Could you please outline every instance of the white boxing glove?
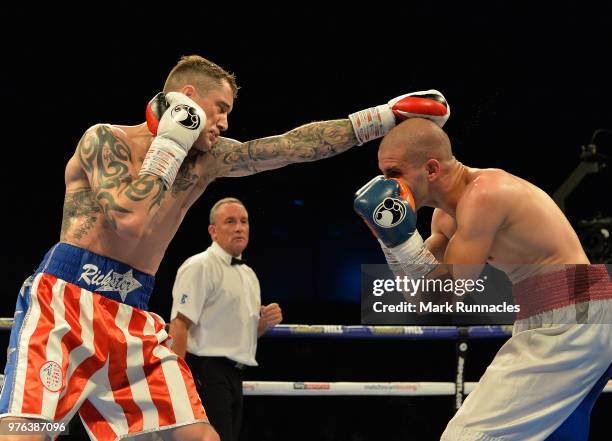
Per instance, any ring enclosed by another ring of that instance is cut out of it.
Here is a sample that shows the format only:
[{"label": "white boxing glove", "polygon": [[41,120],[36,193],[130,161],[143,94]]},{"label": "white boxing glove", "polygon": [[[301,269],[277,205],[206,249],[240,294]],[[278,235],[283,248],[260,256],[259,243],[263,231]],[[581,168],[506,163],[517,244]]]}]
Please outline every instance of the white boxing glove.
[{"label": "white boxing glove", "polygon": [[177,92],[170,92],[165,95],[168,106],[167,110],[163,113],[157,128],[157,135],[153,140],[146,155],[138,175],[152,175],[160,177],[166,190],[170,188],[187,153],[199,136],[206,124],[206,116],[204,111],[192,100],[184,94]]},{"label": "white boxing glove", "polygon": [[416,117],[430,119],[442,127],[450,116],[450,107],[443,95],[436,90],[431,90],[415,92],[399,96],[391,100],[386,104],[381,105],[363,110],[349,115],[359,145],[385,135],[398,123],[406,119]]}]

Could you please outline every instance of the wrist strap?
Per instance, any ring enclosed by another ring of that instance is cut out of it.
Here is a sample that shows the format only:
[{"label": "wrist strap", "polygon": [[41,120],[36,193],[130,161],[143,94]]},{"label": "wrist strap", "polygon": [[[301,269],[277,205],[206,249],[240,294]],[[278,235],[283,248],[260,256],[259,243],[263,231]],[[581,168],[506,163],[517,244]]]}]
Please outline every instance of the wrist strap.
[{"label": "wrist strap", "polygon": [[428,249],[417,229],[409,239],[397,246],[392,248],[388,248],[379,240],[383,252],[394,274],[399,275],[405,275],[412,278],[419,278],[424,276],[431,272],[439,262]]},{"label": "wrist strap", "polygon": [[366,109],[350,114],[349,118],[353,126],[354,131],[358,141],[359,146],[371,140],[379,138],[385,135],[389,130],[395,126],[395,118],[391,110],[387,104]]},{"label": "wrist strap", "polygon": [[166,191],[172,186],[181,165],[186,156],[186,152],[172,140],[167,138],[156,137],[151,144],[148,150],[138,175],[153,175],[159,177],[162,181]]}]

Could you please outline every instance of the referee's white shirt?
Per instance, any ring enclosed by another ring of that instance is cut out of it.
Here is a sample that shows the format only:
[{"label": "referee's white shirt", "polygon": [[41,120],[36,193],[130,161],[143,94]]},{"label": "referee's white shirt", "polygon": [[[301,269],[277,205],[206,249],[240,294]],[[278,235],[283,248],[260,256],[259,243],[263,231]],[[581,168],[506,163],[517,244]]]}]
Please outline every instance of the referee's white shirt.
[{"label": "referee's white shirt", "polygon": [[214,241],[208,249],[187,259],[178,270],[173,289],[173,301],[171,320],[175,318],[179,312],[191,320],[193,324],[189,329],[187,343],[187,351],[198,356],[222,356],[247,365],[256,366],[257,331],[261,303],[259,282],[253,270],[245,264],[239,265],[231,265],[231,256]]}]

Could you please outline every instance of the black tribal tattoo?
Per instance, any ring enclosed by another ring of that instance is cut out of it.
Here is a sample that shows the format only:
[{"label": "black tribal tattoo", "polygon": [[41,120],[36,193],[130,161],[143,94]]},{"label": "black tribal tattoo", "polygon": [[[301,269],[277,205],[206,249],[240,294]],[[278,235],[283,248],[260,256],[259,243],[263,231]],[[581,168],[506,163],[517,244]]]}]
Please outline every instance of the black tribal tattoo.
[{"label": "black tribal tattoo", "polygon": [[79,159],[82,167],[91,177],[92,189],[96,195],[97,203],[112,228],[116,229],[116,223],[115,214],[120,213],[131,213],[130,209],[121,205],[116,199],[116,194],[122,194],[130,200],[136,202],[149,200],[149,210],[155,206],[161,204],[164,194],[162,182],[157,178],[152,176],[144,176],[132,177],[129,166],[132,160],[131,148],[123,141],[113,134],[109,127],[101,125],[94,130],[87,132],[81,140],[79,146]]}]

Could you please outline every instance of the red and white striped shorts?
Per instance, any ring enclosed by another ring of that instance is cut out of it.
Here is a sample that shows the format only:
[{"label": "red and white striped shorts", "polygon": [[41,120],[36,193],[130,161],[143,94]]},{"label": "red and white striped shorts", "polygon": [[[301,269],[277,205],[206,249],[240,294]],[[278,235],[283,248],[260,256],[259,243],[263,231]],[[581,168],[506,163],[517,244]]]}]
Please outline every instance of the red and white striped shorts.
[{"label": "red and white striped shorts", "polygon": [[18,302],[6,371],[6,381],[0,400],[0,417],[12,416],[66,422],[78,411],[91,438],[98,440],[114,440],[128,435],[208,421],[189,369],[184,361],[169,348],[169,339],[163,320],[157,315],[99,295],[47,273],[39,272],[21,291]]}]

